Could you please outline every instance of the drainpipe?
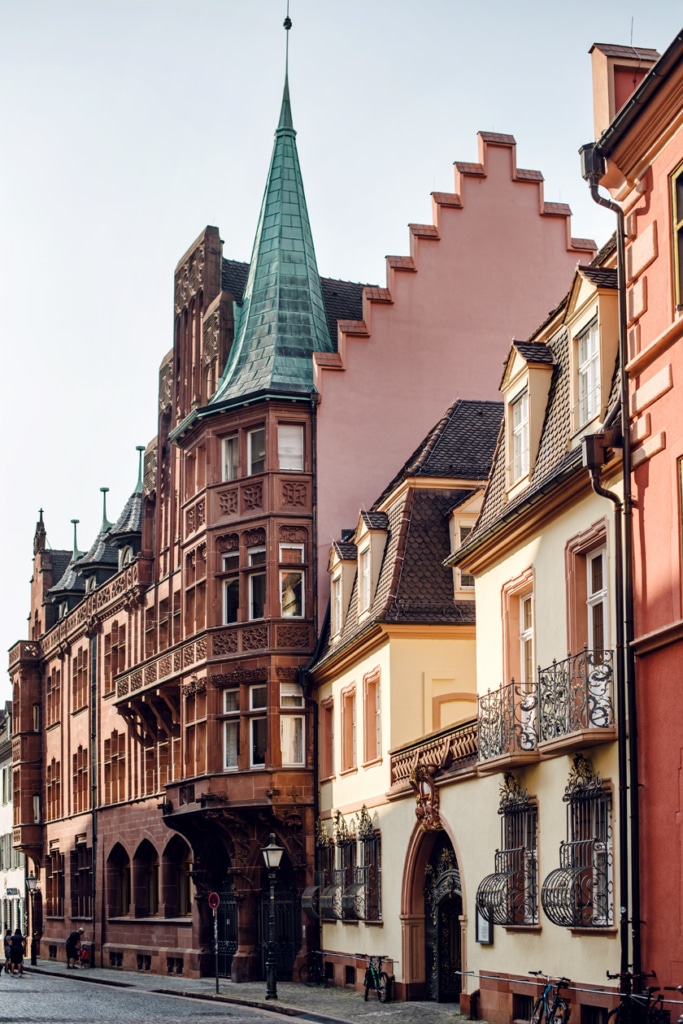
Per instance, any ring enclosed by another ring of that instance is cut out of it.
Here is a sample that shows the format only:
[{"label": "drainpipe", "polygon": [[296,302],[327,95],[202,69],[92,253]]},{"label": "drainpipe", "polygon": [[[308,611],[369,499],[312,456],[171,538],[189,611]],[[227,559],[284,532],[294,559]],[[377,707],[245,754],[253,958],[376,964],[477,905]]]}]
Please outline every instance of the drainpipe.
[{"label": "drainpipe", "polygon": [[620,994],[623,998],[628,990],[629,948],[628,921],[629,887],[627,736],[624,649],[624,621],[622,613],[624,598],[623,550],[622,529],[623,510],[620,498],[613,492],[603,488],[600,482],[600,470],[607,460],[607,448],[620,444],[621,439],[616,437],[616,430],[612,430],[585,436],[582,443],[584,467],[589,470],[592,489],[596,494],[613,502],[614,508],[615,587],[616,623],[616,647],[615,668],[616,672],[618,775],[619,779],[618,802],[619,824],[618,832],[619,854],[619,878]]},{"label": "drainpipe", "polygon": [[617,220],[617,276],[619,331],[619,374],[621,409],[621,427],[623,448],[624,570],[624,604],[625,682],[629,731],[628,744],[631,879],[631,921],[632,967],[635,992],[640,991],[642,967],[641,935],[640,865],[639,778],[637,723],[637,707],[635,681],[633,574],[632,475],[631,445],[627,364],[625,245],[624,213],[620,205],[600,195],[598,185],[606,170],[605,158],[598,144],[592,143],[581,147],[582,175],[589,185],[591,196],[596,203],[614,212]]},{"label": "drainpipe", "polygon": [[[90,699],[91,703],[90,716],[91,735],[90,740],[91,807],[92,835],[92,919],[93,933],[92,937],[90,965],[95,966],[95,952],[97,948],[97,862],[98,840],[98,732],[97,726],[98,714],[97,700],[98,648],[98,632],[92,636],[90,643],[90,658],[91,674]],[[102,966],[102,945],[100,941],[100,966]]]}]

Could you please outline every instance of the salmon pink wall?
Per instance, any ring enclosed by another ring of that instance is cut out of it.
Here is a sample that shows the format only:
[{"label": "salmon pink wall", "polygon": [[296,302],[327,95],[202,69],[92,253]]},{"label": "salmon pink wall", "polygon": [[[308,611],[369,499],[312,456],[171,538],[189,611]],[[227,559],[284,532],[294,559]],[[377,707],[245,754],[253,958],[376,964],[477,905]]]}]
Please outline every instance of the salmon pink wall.
[{"label": "salmon pink wall", "polygon": [[363,322],[340,322],[337,354],[315,356],[316,383],[321,397],[318,413],[318,490],[321,615],[327,592],[326,566],[330,541],[356,522],[359,509],[370,505],[454,398],[498,400],[503,363],[513,337],[527,338],[568,290],[577,262],[588,262],[595,251],[593,242],[571,238],[569,207],[544,201],[541,173],[516,168],[516,146],[513,136],[479,133],[479,163],[455,165],[455,194],[434,194],[434,225],[410,225],[411,256],[387,258],[387,288],[366,289]]}]

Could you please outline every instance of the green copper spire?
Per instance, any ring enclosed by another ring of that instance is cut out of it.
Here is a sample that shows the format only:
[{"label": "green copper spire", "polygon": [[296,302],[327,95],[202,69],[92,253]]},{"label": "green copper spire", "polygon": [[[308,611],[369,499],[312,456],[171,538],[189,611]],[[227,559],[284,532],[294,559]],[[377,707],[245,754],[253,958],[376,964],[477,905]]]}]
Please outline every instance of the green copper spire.
[{"label": "green copper spire", "polygon": [[332,352],[333,348],[328,327],[297,153],[286,73],[281,111],[242,305],[235,307],[235,335],[224,374],[210,404],[235,401],[260,394],[310,394],[313,389],[311,354],[315,351]]}]

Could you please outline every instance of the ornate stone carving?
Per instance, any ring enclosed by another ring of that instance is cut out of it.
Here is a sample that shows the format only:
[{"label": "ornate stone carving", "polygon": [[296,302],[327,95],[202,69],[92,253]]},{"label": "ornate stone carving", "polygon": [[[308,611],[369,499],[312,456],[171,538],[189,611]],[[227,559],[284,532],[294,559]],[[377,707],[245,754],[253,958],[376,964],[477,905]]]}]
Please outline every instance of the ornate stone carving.
[{"label": "ornate stone carving", "polygon": [[242,634],[242,649],[245,651],[257,650],[267,648],[268,644],[268,626],[262,625],[243,629]]},{"label": "ornate stone carving", "polygon": [[206,638],[202,637],[195,642],[195,656],[196,660],[201,660],[205,659],[206,655]]},{"label": "ornate stone carving", "polygon": [[221,686],[244,682],[254,682],[267,681],[268,677],[268,672],[267,668],[262,668],[246,669],[239,667],[233,671],[225,673],[218,673],[210,677],[210,682],[215,685]]},{"label": "ornate stone carving", "polygon": [[212,649],[214,656],[236,653],[238,649],[238,636],[237,632],[233,630],[232,632],[214,634],[212,638]]},{"label": "ornate stone carving", "polygon": [[281,526],[279,532],[280,543],[301,544],[305,544],[307,540],[307,531],[303,527],[291,526]]},{"label": "ornate stone carving", "polygon": [[216,541],[217,550],[221,553],[233,552],[239,550],[239,535],[236,533],[231,533],[225,535],[219,536]]},{"label": "ornate stone carving", "polygon": [[182,690],[184,696],[189,696],[195,694],[204,692],[206,689],[206,677],[198,678],[193,675],[188,682],[183,685]]},{"label": "ornate stone carving", "polygon": [[418,822],[424,831],[436,831],[442,829],[439,812],[439,794],[435,786],[434,777],[437,770],[436,766],[418,763],[413,769],[410,775],[410,782],[414,792],[417,806],[415,811]]},{"label": "ornate stone carving", "polygon": [[219,508],[222,515],[235,515],[238,511],[238,493],[237,489],[233,489],[218,493]]},{"label": "ornate stone carving", "polygon": [[129,691],[129,682],[128,678],[118,679],[117,686],[117,697],[121,697],[127,695]]},{"label": "ornate stone carving", "polygon": [[256,484],[247,485],[242,488],[242,499],[245,509],[250,510],[257,508],[261,508],[263,504],[263,487],[261,483],[254,483]]},{"label": "ornate stone carving", "polygon": [[179,313],[197,293],[202,288],[205,258],[204,247],[201,243],[189,256],[176,275],[175,294],[175,313]]},{"label": "ornate stone carving", "polygon": [[208,367],[218,355],[220,347],[220,307],[217,307],[203,322],[203,349],[202,358],[204,367]]},{"label": "ornate stone carving", "polygon": [[277,631],[277,646],[298,649],[307,649],[310,645],[310,633],[308,625],[299,624],[294,625],[279,625]]},{"label": "ornate stone carving", "polygon": [[286,506],[304,507],[306,505],[307,493],[307,487],[305,483],[290,481],[283,481],[282,486],[282,503]]},{"label": "ornate stone carving", "polygon": [[176,650],[173,654],[173,668],[174,672],[178,672],[181,668],[182,664],[181,650]]},{"label": "ornate stone carving", "polygon": [[195,660],[194,644],[192,642],[183,648],[183,665],[188,666],[193,664]]},{"label": "ornate stone carving", "polygon": [[205,522],[205,504],[204,499],[200,499],[197,503],[186,511],[186,532],[189,534],[200,528]]},{"label": "ornate stone carving", "polygon": [[144,460],[143,493],[148,496],[156,490],[157,465],[157,459],[158,457],[156,444],[153,449],[145,453]]},{"label": "ornate stone carving", "polygon": [[173,363],[172,358],[161,366],[159,374],[159,412],[163,413],[170,410],[172,403],[173,381]]},{"label": "ornate stone carving", "polygon": [[130,689],[132,693],[142,688],[143,683],[143,675],[141,670],[139,670],[130,675]]},{"label": "ornate stone carving", "polygon": [[252,547],[265,545],[266,541],[266,534],[264,528],[257,528],[245,532],[244,536],[244,540],[247,547]]},{"label": "ornate stone carving", "polygon": [[299,668],[295,666],[278,666],[276,669],[276,674],[279,679],[296,680],[299,674]]},{"label": "ornate stone carving", "polygon": [[146,666],[144,670],[144,679],[145,685],[155,682],[157,678],[158,666],[156,662]]},{"label": "ornate stone carving", "polygon": [[167,655],[159,660],[159,678],[162,679],[171,674],[172,670],[172,655]]}]

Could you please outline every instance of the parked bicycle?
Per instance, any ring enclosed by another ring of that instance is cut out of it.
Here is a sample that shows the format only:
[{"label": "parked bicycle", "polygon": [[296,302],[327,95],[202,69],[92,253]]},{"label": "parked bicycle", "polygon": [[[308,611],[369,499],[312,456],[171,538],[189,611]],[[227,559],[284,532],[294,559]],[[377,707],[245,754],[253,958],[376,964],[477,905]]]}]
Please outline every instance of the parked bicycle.
[{"label": "parked bicycle", "polygon": [[299,980],[305,985],[309,987],[320,986],[327,987],[327,967],[322,950],[313,950],[308,952],[306,960],[299,968]]},{"label": "parked bicycle", "polygon": [[380,956],[367,954],[356,954],[358,958],[366,959],[368,962],[365,973],[364,986],[364,997],[367,1002],[370,990],[376,990],[380,1003],[387,1003],[390,999],[390,987],[391,983],[388,974],[381,970],[383,960],[388,959],[384,956]]},{"label": "parked bicycle", "polygon": [[[665,991],[674,991],[683,994],[683,984],[678,986],[664,986]],[[683,1012],[678,1018],[677,1024],[683,1024]],[[680,1002],[678,1005],[681,1006]]]},{"label": "parked bicycle", "polygon": [[566,989],[570,982],[566,977],[552,978],[541,971],[528,971],[532,975],[545,978],[545,985],[542,992],[535,1002],[530,1018],[529,1024],[539,1024],[543,1021],[547,1024],[568,1024],[570,1013],[569,1003],[562,994],[562,989]]},{"label": "parked bicycle", "polygon": [[[608,1012],[605,1024],[629,1024],[633,1021],[637,1021],[641,1024],[670,1024],[670,1012],[664,1009],[664,1000],[658,986],[648,986],[643,988],[642,992],[627,992],[623,994],[618,1005]],[[620,975],[606,972],[608,978],[614,980],[620,979]],[[657,977],[653,974],[641,974],[637,976],[641,980],[650,977]],[[629,972],[627,976],[630,986],[636,977]]]}]

